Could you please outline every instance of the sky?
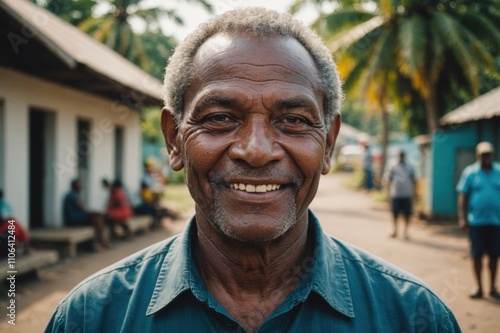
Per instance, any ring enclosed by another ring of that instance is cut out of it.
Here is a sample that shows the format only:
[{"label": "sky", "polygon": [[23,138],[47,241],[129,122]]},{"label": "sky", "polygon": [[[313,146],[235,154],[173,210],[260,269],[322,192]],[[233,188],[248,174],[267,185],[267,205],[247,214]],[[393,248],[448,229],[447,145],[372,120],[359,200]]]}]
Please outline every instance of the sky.
[{"label": "sky", "polygon": [[[183,39],[200,24],[205,21],[213,15],[208,13],[202,6],[191,1],[185,1],[145,0],[142,7],[147,8],[157,6],[161,6],[170,9],[176,9],[178,14],[185,22],[185,26],[181,27],[173,23],[168,20],[164,20],[162,27],[163,32],[167,35],[174,35],[179,41]],[[284,12],[287,12],[294,0],[207,0],[214,6],[214,14],[219,14],[237,7],[254,6],[259,6]],[[308,25],[318,16],[317,12],[313,5],[309,5],[294,16]]]}]

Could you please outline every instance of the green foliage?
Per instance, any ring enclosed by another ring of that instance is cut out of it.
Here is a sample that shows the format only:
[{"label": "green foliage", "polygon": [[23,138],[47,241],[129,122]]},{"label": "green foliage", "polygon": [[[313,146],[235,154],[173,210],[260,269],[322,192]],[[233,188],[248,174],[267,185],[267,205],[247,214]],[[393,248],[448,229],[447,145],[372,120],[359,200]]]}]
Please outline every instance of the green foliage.
[{"label": "green foliage", "polygon": [[142,110],[141,117],[141,129],[143,142],[156,143],[162,143],[164,140],[161,129],[160,115],[161,111],[159,108],[146,108]]},{"label": "green foliage", "polygon": [[92,17],[92,10],[97,2],[96,0],[31,0],[31,2],[43,7],[73,25],[78,25],[82,22]]},{"label": "green foliage", "polygon": [[185,176],[185,172],[183,168],[182,170],[178,171],[173,171],[172,175],[169,179],[169,184],[185,184],[186,181]]},{"label": "green foliage", "polygon": [[[363,101],[354,99],[346,99],[343,104],[341,113],[342,115],[342,122],[350,125],[373,136],[380,134],[382,125],[380,116],[376,114],[371,114],[366,112],[365,104]],[[403,126],[403,116],[398,112],[389,112],[389,128],[391,132],[398,132],[407,130],[407,127]]]},{"label": "green foliage", "polygon": [[140,36],[142,41],[143,50],[147,55],[147,69],[149,73],[161,81],[162,81],[165,67],[168,59],[171,55],[177,43],[174,38],[164,35],[160,32],[147,31]]}]

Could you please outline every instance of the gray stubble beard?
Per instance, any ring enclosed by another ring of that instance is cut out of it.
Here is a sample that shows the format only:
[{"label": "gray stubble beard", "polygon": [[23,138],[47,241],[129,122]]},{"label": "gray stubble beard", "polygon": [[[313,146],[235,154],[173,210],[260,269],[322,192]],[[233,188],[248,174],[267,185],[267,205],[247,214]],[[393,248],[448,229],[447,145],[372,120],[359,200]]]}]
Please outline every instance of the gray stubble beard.
[{"label": "gray stubble beard", "polygon": [[274,240],[284,235],[290,228],[294,226],[297,221],[297,212],[296,203],[294,199],[298,191],[302,184],[302,180],[297,178],[294,174],[288,176],[293,179],[292,186],[292,193],[289,208],[282,217],[282,222],[277,230],[272,234],[265,238],[257,239],[246,239],[239,236],[230,226],[230,221],[232,218],[223,207],[220,192],[221,187],[220,176],[210,180],[210,182],[214,197],[214,204],[208,216],[212,224],[223,234],[233,239],[243,242],[254,243],[270,241]]}]

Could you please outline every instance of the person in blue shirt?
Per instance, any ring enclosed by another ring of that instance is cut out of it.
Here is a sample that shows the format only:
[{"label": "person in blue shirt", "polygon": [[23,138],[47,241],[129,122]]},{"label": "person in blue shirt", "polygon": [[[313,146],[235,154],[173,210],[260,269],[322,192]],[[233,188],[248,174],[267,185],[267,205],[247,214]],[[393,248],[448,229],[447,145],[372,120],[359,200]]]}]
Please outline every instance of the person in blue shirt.
[{"label": "person in blue shirt", "polygon": [[165,104],[161,121],[172,168],[177,171],[185,168],[187,186],[195,202],[195,213],[184,232],[141,251],[91,276],[74,288],[58,306],[45,332],[381,332],[461,332],[449,308],[419,279],[355,247],[325,234],[313,212],[308,208],[316,193],[321,175],[329,172],[335,142],[340,126],[339,105],[342,98],[339,76],[328,50],[317,35],[292,16],[261,8],[244,8],[229,11],[201,25],[177,47],[167,66],[165,77]]},{"label": "person in blue shirt", "polygon": [[97,243],[93,245],[95,250],[106,249],[110,247],[106,236],[105,230],[104,215],[101,213],[89,211],[84,205],[81,199],[80,195],[83,185],[79,179],[74,179],[71,183],[71,190],[64,196],[63,203],[63,216],[64,224],[71,227],[92,226],[95,230]]},{"label": "person in blue shirt", "polygon": [[468,231],[470,241],[474,275],[477,286],[470,296],[473,300],[483,298],[482,273],[482,265],[483,257],[486,253],[489,257],[490,297],[500,301],[500,294],[495,286],[497,268],[500,255],[500,164],[492,162],[492,155],[494,151],[493,145],[488,142],[481,142],[476,146],[477,162],[466,167],[463,171],[457,187],[458,195],[458,207],[459,225],[464,231]]}]

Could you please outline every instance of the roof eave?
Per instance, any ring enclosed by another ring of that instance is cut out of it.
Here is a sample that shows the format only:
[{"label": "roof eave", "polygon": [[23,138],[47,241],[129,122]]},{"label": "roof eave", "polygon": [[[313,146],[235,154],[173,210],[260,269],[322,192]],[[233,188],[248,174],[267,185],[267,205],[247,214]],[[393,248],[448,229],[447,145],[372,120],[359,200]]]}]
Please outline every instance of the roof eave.
[{"label": "roof eave", "polygon": [[0,1],[0,6],[12,17],[20,23],[25,27],[26,31],[33,33],[33,37],[40,41],[46,48],[56,56],[71,69],[76,69],[78,62],[70,55],[63,50],[59,48],[56,44],[44,35],[35,27],[28,21],[24,19],[24,18],[2,1]]}]

